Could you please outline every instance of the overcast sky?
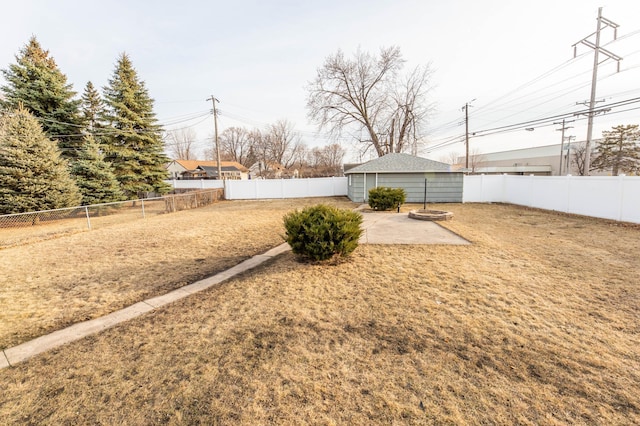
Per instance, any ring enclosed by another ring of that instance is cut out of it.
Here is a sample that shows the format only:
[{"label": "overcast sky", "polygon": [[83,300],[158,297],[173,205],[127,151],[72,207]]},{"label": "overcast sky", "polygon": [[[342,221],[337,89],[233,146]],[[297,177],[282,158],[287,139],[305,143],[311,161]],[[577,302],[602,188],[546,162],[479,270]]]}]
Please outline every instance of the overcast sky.
[{"label": "overcast sky", "polygon": [[[620,25],[617,41],[605,47],[623,58],[619,75],[612,60],[601,64],[597,95],[607,103],[640,97],[640,0],[438,1],[416,0],[232,1],[46,1],[22,0],[3,4],[0,30],[0,68],[6,69],[32,34],[51,53],[78,93],[90,79],[97,87],[105,86],[120,52],[127,52],[155,102],[155,113],[166,128],[195,126],[201,148],[210,143],[213,125],[206,99],[213,93],[220,101],[220,129],[232,126],[262,127],[282,118],[294,123],[309,146],[328,142],[313,135],[317,128],[306,119],[306,86],[326,57],[341,49],[349,55],[359,48],[375,53],[382,46],[399,45],[409,68],[430,62],[434,70],[432,98],[438,110],[431,120],[427,148],[420,154],[438,160],[451,151],[463,153],[464,145],[458,141],[439,149],[432,149],[464,133],[461,106],[475,98],[469,113],[471,133],[577,110],[575,103],[589,99],[593,56],[590,49],[582,45],[574,61],[572,45],[595,31],[598,7],[603,5],[603,16]],[[471,145],[483,153],[557,143],[561,135],[550,127],[472,138]],[[640,123],[640,110],[597,116],[594,137],[615,124]],[[574,122],[569,133],[584,141],[586,135],[585,120]],[[601,34],[603,45],[612,40],[613,32],[609,29]],[[531,84],[526,84],[555,68],[560,68]],[[343,147],[350,149],[350,141],[342,140]],[[639,107],[635,102],[624,109]]]}]

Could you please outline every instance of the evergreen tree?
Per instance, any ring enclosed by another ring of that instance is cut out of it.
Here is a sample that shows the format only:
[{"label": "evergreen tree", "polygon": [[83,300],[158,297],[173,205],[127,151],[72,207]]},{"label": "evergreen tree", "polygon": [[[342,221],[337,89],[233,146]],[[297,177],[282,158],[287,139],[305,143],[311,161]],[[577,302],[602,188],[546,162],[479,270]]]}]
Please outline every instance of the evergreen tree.
[{"label": "evergreen tree", "polygon": [[99,119],[102,114],[103,108],[103,102],[99,93],[95,88],[92,82],[90,80],[86,85],[81,98],[81,112],[84,124],[87,130],[91,133],[95,133],[99,126]]},{"label": "evergreen tree", "polygon": [[49,51],[44,51],[34,35],[16,56],[16,63],[9,65],[8,69],[1,71],[8,84],[0,88],[6,99],[0,101],[0,105],[7,110],[16,110],[20,103],[38,118],[46,135],[51,139],[56,139],[65,158],[72,159],[78,154],[82,143],[81,131],[83,126],[79,111],[80,101],[74,99],[76,94],[72,89],[72,85],[67,83],[67,78],[58,68],[53,58],[49,56]]},{"label": "evergreen tree", "polygon": [[56,143],[47,137],[37,119],[23,107],[19,106],[15,112],[3,115],[0,119],[0,213],[5,214],[61,208],[80,205],[81,196],[75,183],[69,173],[68,162],[61,157],[60,150]]},{"label": "evergreen tree", "polygon": [[153,109],[153,101],[150,97],[144,83],[140,80],[128,56],[124,52],[118,59],[114,73],[108,84],[103,90],[105,109],[102,120],[107,127],[108,132],[101,140],[108,160],[112,162],[116,176],[126,196],[130,198],[143,196],[145,192],[154,191],[162,193],[168,192],[170,188],[164,181],[168,175],[165,164],[169,161],[163,151],[162,129],[157,123]]},{"label": "evergreen tree", "polygon": [[106,162],[103,155],[100,151],[100,146],[90,134],[85,137],[85,144],[78,158],[73,164],[72,171],[76,179],[76,181],[82,195],[82,204],[87,205],[120,201],[124,199],[119,183],[114,174],[110,163]]},{"label": "evergreen tree", "polygon": [[603,131],[603,139],[598,142],[597,147],[598,154],[592,163],[591,168],[594,170],[603,170],[612,169],[612,175],[616,176],[620,173],[631,173],[636,174],[640,173],[640,131],[638,125],[621,125],[613,127],[611,131]]}]

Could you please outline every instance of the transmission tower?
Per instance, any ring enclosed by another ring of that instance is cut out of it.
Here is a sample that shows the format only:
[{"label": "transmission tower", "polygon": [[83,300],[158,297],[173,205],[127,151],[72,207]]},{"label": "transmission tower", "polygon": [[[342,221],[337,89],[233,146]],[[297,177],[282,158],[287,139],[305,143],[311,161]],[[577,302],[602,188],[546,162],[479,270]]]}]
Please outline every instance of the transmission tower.
[{"label": "transmission tower", "polygon": [[[596,101],[596,92],[597,76],[599,61],[599,54],[603,54],[609,59],[617,60],[617,70],[619,73],[620,67],[620,62],[623,58],[605,49],[600,46],[600,39],[601,31],[609,27],[613,29],[614,33],[613,39],[617,40],[617,28],[620,26],[602,16],[602,6],[598,10],[597,27],[596,32],[591,34],[574,44],[574,58],[576,57],[578,44],[583,44],[594,50],[594,59],[592,76],[591,93],[588,115],[588,125],[585,151],[584,172],[585,175],[589,176],[591,146],[593,127],[594,108]],[[595,35],[595,43],[588,40]]]}]

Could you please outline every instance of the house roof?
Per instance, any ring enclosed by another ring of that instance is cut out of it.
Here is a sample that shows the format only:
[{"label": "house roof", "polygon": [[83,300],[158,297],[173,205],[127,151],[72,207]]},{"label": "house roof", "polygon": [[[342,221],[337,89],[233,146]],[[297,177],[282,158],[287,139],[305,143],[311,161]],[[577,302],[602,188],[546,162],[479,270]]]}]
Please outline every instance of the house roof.
[{"label": "house roof", "polygon": [[[207,176],[210,177],[216,177],[218,176],[217,165],[215,166],[204,166],[200,165],[199,164],[198,169],[204,171]],[[221,171],[224,172],[236,172],[240,171],[236,166],[230,165],[224,165],[224,162],[221,162]]]},{"label": "house roof", "polygon": [[[193,160],[172,160],[179,164],[187,170],[196,170],[199,166],[206,167],[217,167],[217,161]],[[246,172],[249,170],[239,163],[234,161],[221,161],[220,163],[222,168],[227,167],[234,167],[242,172]]]},{"label": "house roof", "polygon": [[345,174],[362,173],[395,173],[450,172],[450,167],[448,164],[411,155],[402,153],[391,153],[383,156],[360,165],[345,171]]}]

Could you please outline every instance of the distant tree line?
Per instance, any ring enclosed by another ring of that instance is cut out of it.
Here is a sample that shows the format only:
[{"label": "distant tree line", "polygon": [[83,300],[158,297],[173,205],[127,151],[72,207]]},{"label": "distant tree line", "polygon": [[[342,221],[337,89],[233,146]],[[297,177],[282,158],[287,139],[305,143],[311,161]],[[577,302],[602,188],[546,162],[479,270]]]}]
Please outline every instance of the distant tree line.
[{"label": "distant tree line", "polygon": [[338,144],[331,144],[319,147],[310,148],[302,142],[302,138],[294,129],[294,125],[286,120],[279,120],[265,130],[257,129],[250,130],[242,127],[234,127],[226,129],[220,136],[221,155],[225,160],[236,161],[246,167],[250,167],[257,163],[265,165],[274,164],[290,171],[297,170],[299,176],[309,177],[332,176],[340,174],[346,150]]},{"label": "distant tree line", "polygon": [[139,198],[149,192],[166,193],[170,188],[164,181],[167,175],[165,164],[168,159],[163,152],[162,128],[158,124],[153,111],[153,101],[127,54],[123,53],[118,57],[112,76],[100,93],[89,80],[79,98],[49,52],[42,48],[36,37],[32,37],[16,56],[16,62],[1,71],[6,83],[0,90],[0,214],[68,207],[80,204],[92,204]]},{"label": "distant tree line", "polygon": [[[248,129],[244,127],[231,127],[224,130],[219,136],[218,141],[220,145],[221,157],[222,161],[234,161],[248,168],[258,164],[257,177],[274,178],[274,166],[287,174],[292,175],[296,170],[299,177],[315,177],[339,175],[342,171],[342,165],[346,151],[341,145],[335,143],[318,147],[309,148],[303,141],[299,133],[295,131],[293,124],[286,120],[280,120],[264,129]],[[195,145],[196,135],[190,128],[167,132],[166,138],[169,152],[175,159],[192,160],[196,159]],[[215,161],[216,155],[213,141],[210,148],[206,150],[204,154],[206,158]]]}]

